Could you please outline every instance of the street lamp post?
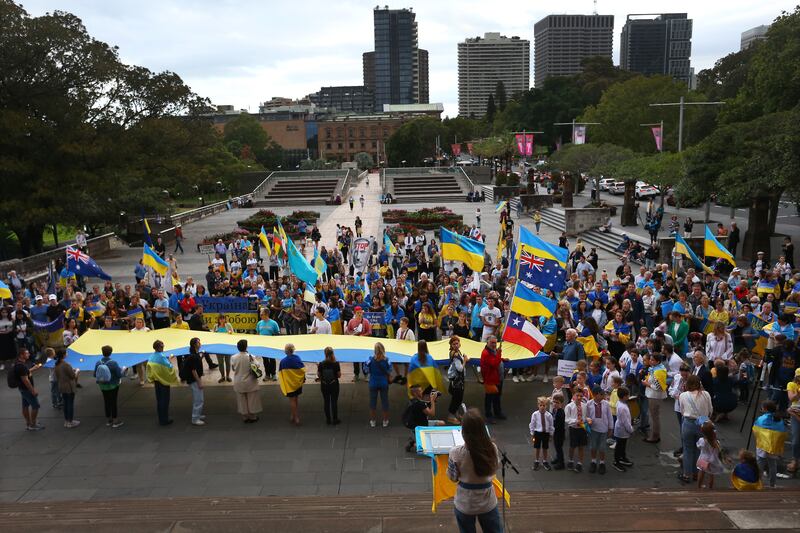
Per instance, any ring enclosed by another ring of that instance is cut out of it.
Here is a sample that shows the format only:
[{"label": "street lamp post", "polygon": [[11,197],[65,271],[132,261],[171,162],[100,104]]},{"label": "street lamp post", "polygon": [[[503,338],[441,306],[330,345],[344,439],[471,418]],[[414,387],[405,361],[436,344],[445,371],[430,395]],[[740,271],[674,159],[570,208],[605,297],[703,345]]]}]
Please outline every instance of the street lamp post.
[{"label": "street lamp post", "polygon": [[[679,106],[678,141],[677,151],[682,153],[683,141],[683,130],[685,106],[690,105],[723,105],[727,102],[722,101],[702,102],[685,102],[685,97],[681,95],[679,102],[661,103],[651,103],[649,107],[656,107]],[[710,199],[707,199],[705,205],[705,223],[708,223],[710,218]]]},{"label": "street lamp post", "polygon": [[[602,123],[577,122],[575,118],[573,121],[565,123],[555,123],[552,125],[560,126],[567,125],[571,126],[572,138],[572,143],[575,144],[576,142],[576,126],[600,125]],[[599,176],[595,181],[596,200],[599,204]],[[572,206],[571,201],[571,195],[568,201],[570,207]],[[563,190],[562,192],[562,207],[563,205]],[[562,177],[562,184],[566,182]],[[581,144],[585,143],[585,137],[584,139]]]}]

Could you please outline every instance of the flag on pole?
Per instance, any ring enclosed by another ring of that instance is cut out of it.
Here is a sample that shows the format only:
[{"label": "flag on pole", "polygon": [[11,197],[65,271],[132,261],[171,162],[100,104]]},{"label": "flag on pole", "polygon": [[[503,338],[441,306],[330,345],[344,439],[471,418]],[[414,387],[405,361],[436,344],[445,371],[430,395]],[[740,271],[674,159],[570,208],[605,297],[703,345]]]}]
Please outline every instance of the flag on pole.
[{"label": "flag on pole", "polygon": [[539,316],[548,317],[552,316],[556,309],[557,305],[555,301],[538,294],[523,284],[519,283],[515,287],[515,291],[511,303],[511,311],[515,312],[523,316],[528,317]]},{"label": "flag on pole", "polygon": [[144,229],[144,233],[143,237],[144,241],[147,245],[152,246],[151,231],[147,220],[142,212],[142,217]]},{"label": "flag on pole", "polygon": [[384,234],[384,246],[388,253],[392,255],[397,255],[398,253],[397,248],[396,248],[388,234]]},{"label": "flag on pole", "polygon": [[586,125],[575,125],[573,132],[573,144],[581,145],[586,143]]},{"label": "flag on pole", "polygon": [[548,243],[532,233],[530,230],[520,225],[519,230],[520,246],[519,250],[520,252],[526,247],[532,252],[539,256],[556,261],[561,267],[565,268],[567,263],[569,253],[567,249]]},{"label": "flag on pole", "polygon": [[268,236],[262,224],[259,235],[259,239],[266,250],[268,256],[272,255],[271,246],[270,247]]},{"label": "flag on pole", "polygon": [[[277,229],[273,226],[273,239],[274,255],[278,258],[281,254],[281,252],[284,247],[282,242],[281,237]],[[285,250],[284,253],[285,256]]]},{"label": "flag on pole", "polygon": [[546,339],[539,329],[524,317],[519,314],[514,312],[510,312],[501,340],[521,346],[527,349],[535,355],[538,354],[546,343]]},{"label": "flag on pole", "polygon": [[714,236],[708,226],[705,226],[704,255],[707,257],[718,257],[726,260],[735,267],[736,265],[734,257]]},{"label": "flag on pole", "polygon": [[166,275],[166,274],[169,269],[169,264],[164,259],[159,256],[151,246],[145,243],[143,246],[143,255],[142,259],[143,265],[151,267],[156,272],[162,276]]},{"label": "flag on pole", "polygon": [[651,128],[651,129],[658,151],[662,152],[662,126],[655,126]]},{"label": "flag on pole", "polygon": [[89,277],[95,277],[106,280],[111,280],[112,278],[102,270],[98,264],[87,254],[74,247],[69,246],[66,248],[67,262],[67,270],[73,274]]},{"label": "flag on pole", "polygon": [[496,213],[498,213],[504,209],[508,203],[506,200],[500,202],[496,205],[495,212]]},{"label": "flag on pole", "polygon": [[0,282],[0,299],[12,299],[12,294],[9,286],[5,283],[1,281]]},{"label": "flag on pole", "polygon": [[440,227],[440,240],[442,247],[442,258],[446,261],[461,261],[467,265],[471,269],[478,272],[483,271],[484,263],[485,245],[481,242],[468,238],[450,231],[443,227]]},{"label": "flag on pole", "polygon": [[497,245],[497,259],[499,260],[502,258],[503,252],[505,249],[506,243],[505,234],[507,229],[505,219],[501,220],[500,228]]},{"label": "flag on pole", "polygon": [[713,273],[713,269],[703,263],[699,258],[680,234],[676,232],[675,235],[675,251],[691,259],[696,268],[700,268],[709,273]]}]

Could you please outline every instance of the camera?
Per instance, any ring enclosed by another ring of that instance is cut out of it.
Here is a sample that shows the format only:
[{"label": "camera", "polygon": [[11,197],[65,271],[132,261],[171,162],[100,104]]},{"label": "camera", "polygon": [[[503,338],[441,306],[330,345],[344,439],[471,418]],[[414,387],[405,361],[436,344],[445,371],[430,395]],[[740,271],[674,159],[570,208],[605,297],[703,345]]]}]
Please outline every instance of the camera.
[{"label": "camera", "polygon": [[432,389],[430,393],[430,396],[431,400],[437,399],[440,395],[441,397],[441,392],[435,389]]}]

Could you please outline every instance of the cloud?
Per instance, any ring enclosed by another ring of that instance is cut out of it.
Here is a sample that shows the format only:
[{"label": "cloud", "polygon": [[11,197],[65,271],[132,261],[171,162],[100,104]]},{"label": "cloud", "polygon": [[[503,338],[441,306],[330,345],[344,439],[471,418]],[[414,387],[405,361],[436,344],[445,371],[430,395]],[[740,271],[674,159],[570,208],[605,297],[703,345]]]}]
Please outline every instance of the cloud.
[{"label": "cloud", "polygon": [[[157,70],[170,70],[179,74],[195,91],[219,104],[232,104],[239,108],[257,109],[258,103],[275,96],[301,97],[326,85],[357,85],[363,83],[361,53],[373,49],[372,2],[316,0],[289,2],[249,0],[152,0],[122,1],[92,0],[24,0],[24,7],[35,16],[58,9],[72,12],[83,20],[90,34],[119,48],[124,61]],[[533,41],[533,24],[550,13],[589,13],[592,5],[586,0],[566,0],[558,3],[485,0],[406,0],[404,4],[389,4],[392,8],[412,7],[417,14],[420,47],[430,51],[430,101],[445,103],[445,113],[453,117],[457,112],[457,43],[493,30]],[[669,4],[670,12],[687,12],[694,21],[692,63],[697,71],[712,66],[716,60],[739,48],[739,33],[754,26],[771,22],[781,11],[793,9],[791,2],[775,0],[708,0],[704,1],[674,0]],[[619,0],[599,4],[601,14],[615,14],[614,61],[619,61],[619,34],[628,13],[657,12],[662,3]]]}]

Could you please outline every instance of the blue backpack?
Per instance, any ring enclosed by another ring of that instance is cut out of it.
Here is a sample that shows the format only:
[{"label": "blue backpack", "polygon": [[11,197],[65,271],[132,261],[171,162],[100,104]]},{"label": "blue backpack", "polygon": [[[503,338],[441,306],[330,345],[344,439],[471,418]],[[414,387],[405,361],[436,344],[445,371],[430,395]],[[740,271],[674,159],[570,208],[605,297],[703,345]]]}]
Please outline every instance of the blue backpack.
[{"label": "blue backpack", "polygon": [[97,384],[109,384],[112,379],[112,375],[109,366],[105,363],[101,363],[96,366],[95,371],[95,376]]}]

